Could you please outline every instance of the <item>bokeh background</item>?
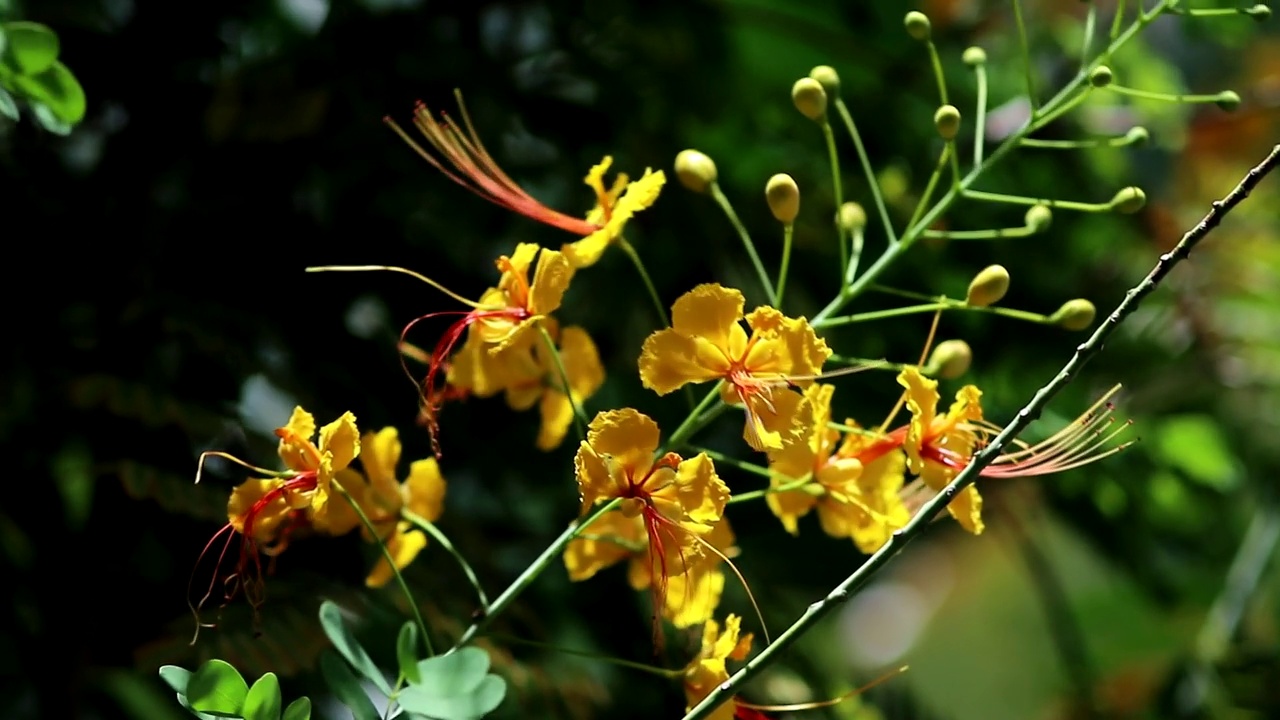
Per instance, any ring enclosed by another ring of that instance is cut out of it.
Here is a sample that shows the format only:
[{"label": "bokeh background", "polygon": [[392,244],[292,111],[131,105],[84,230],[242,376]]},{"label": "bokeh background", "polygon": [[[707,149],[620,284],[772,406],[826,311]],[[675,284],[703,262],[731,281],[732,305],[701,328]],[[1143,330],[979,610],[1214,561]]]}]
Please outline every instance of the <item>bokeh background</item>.
[{"label": "bokeh background", "polygon": [[[991,134],[1018,123],[1024,81],[1008,3],[938,0],[912,4],[722,0],[589,1],[271,0],[213,3],[47,0],[4,3],[7,16],[51,25],[91,101],[88,119],[66,138],[25,121],[0,125],[7,248],[2,264],[6,328],[0,420],[7,489],[0,501],[0,715],[22,718],[183,718],[155,669],[221,656],[252,677],[269,669],[284,677],[286,698],[306,692],[337,718],[312,670],[325,641],[314,616],[321,598],[332,598],[359,613],[368,647],[388,662],[405,607],[396,591],[362,589],[371,551],[353,537],[299,541],[278,562],[258,638],[246,608],[233,604],[194,646],[185,590],[200,550],[225,519],[226,494],[241,475],[217,463],[193,486],[196,455],[211,448],[270,464],[272,431],[299,402],[324,421],[350,408],[365,429],[400,426],[410,459],[431,452],[394,347],[401,325],[450,301],[405,276],[302,273],[307,264],[403,264],[474,296],[493,279],[492,259],[524,240],[556,247],[568,238],[468,195],[420,160],[381,123],[388,113],[407,123],[414,100],[451,110],[456,86],[495,157],[537,198],[572,213],[591,203],[580,177],[606,153],[624,170],[668,169],[677,151],[696,146],[717,160],[722,184],[772,265],[781,236],[762,200],[765,179],[790,172],[804,192],[788,311],[812,315],[831,295],[833,201],[821,132],[790,105],[789,86],[816,64],[835,65],[898,222],[907,218],[940,149],[930,119],[938,101],[925,52],[901,30],[907,8],[929,12],[956,104],[971,118],[975,84],[959,53],[976,43],[991,57]],[[1131,320],[1027,436],[1045,437],[1117,381],[1141,442],[1116,458],[1060,477],[986,484],[989,532],[974,538],[943,522],[746,691],[755,703],[829,698],[904,662],[912,670],[856,700],[796,717],[924,718],[1273,717],[1280,712],[1280,574],[1267,562],[1276,545],[1280,361],[1279,181],[1270,178]],[[1043,136],[1074,137],[1148,127],[1153,140],[1142,149],[1018,152],[991,173],[983,188],[1099,202],[1129,183],[1144,187],[1150,204],[1136,216],[1057,214],[1047,235],[985,243],[921,243],[885,279],[900,288],[962,296],[971,275],[992,261],[1006,265],[1014,278],[1005,306],[1049,313],[1067,298],[1088,297],[1104,312],[1279,138],[1280,39],[1270,25],[1231,18],[1159,21],[1112,63],[1119,83],[1163,92],[1240,92],[1239,110],[1099,97]],[[684,705],[677,686],[605,663],[503,641],[506,636],[677,667],[697,640],[676,635],[654,659],[645,596],[629,590],[621,567],[578,585],[554,567],[494,629],[495,666],[512,684],[500,717],[677,718]],[[506,585],[577,512],[569,443],[549,454],[533,449],[536,421],[493,399],[448,407],[443,437],[449,492],[440,525],[469,557],[492,594]],[[674,428],[684,403],[641,391],[634,360],[656,318],[627,258],[615,252],[576,279],[561,317],[593,332],[610,374],[588,411],[632,405]],[[699,281],[755,288],[739,242],[715,204],[672,182],[628,231],[667,303]],[[811,519],[793,539],[760,504],[731,509],[743,552],[738,562],[776,633],[862,561],[852,545],[826,538]],[[989,418],[1007,420],[1085,336],[988,316],[945,316],[940,336],[967,339],[976,356],[965,381],[981,384]],[[1028,8],[1033,62],[1043,96],[1075,72],[1085,3],[1058,0]],[[473,601],[449,557],[429,548],[406,574],[441,638],[466,625]],[[842,354],[912,362],[925,340],[928,317],[856,325],[830,336]],[[889,372],[840,379],[836,411],[869,423],[881,418],[898,393]],[[1020,225],[1020,209],[968,203],[949,214],[952,228]],[[840,131],[846,195],[870,204],[850,143]],[[740,425],[724,419],[704,442],[732,449]],[[725,468],[731,486],[749,490],[758,479]],[[746,613],[744,594],[731,588],[722,608]],[[410,338],[429,346],[442,328],[428,324]],[[889,307],[886,299],[868,295],[856,308]]]}]

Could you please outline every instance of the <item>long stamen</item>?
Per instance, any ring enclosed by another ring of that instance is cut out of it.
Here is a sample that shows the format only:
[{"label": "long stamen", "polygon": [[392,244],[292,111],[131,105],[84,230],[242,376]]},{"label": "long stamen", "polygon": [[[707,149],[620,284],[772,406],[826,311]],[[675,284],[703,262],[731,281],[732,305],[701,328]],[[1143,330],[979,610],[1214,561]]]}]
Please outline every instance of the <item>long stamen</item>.
[{"label": "long stamen", "polygon": [[689,534],[703,549],[708,550],[728,565],[739,581],[744,590],[761,626],[766,645],[772,642],[766,623],[761,610],[748,583],[737,567],[727,555],[708,541],[694,533],[684,528],[678,528]]},{"label": "long stamen", "polygon": [[[198,463],[197,472],[194,484],[199,484],[202,475],[204,462],[209,457],[217,457],[228,460],[236,464],[246,468],[256,473],[269,477],[280,477],[282,473],[257,467],[250,464],[223,451],[205,451],[199,456]],[[292,474],[291,470],[286,474]]]},{"label": "long stamen", "polygon": [[328,266],[313,266],[305,268],[305,272],[317,272],[334,271],[345,272],[384,271],[397,272],[411,276],[427,284],[466,306],[479,310],[492,309],[468,299],[437,282],[417,272],[396,266],[374,265],[355,265],[351,266],[339,265],[332,265]]},{"label": "long stamen", "polygon": [[737,706],[755,710],[775,712],[791,712],[832,706],[852,697],[859,695],[908,670],[909,665],[904,665],[896,669],[887,672],[875,679],[857,688],[837,697],[828,700],[784,705],[758,705],[735,700]]}]

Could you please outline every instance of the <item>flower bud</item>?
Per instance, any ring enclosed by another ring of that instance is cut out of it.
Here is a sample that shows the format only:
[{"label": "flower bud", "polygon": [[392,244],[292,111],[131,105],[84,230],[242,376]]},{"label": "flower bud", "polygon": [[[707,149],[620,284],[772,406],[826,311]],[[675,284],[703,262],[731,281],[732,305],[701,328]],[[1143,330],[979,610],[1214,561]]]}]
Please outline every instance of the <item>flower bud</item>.
[{"label": "flower bud", "polygon": [[1239,107],[1241,100],[1240,96],[1234,91],[1227,90],[1219,94],[1215,103],[1220,109],[1229,112],[1235,111]]},{"label": "flower bud", "polygon": [[922,369],[924,374],[945,379],[954,379],[960,377],[970,368],[972,360],[972,351],[968,343],[959,339],[952,339],[939,343],[930,355],[928,361]]},{"label": "flower bud", "polygon": [[1052,220],[1052,211],[1046,204],[1037,204],[1028,209],[1024,217],[1026,226],[1034,232],[1044,232],[1050,227]]},{"label": "flower bud", "polygon": [[1129,186],[1118,191],[1110,202],[1110,207],[1118,212],[1126,214],[1132,214],[1137,212],[1145,206],[1145,193],[1139,188],[1135,186]]},{"label": "flower bud", "polygon": [[961,120],[961,116],[959,110],[952,105],[943,105],[936,110],[934,117],[934,122],[940,136],[945,140],[949,141],[954,139],[958,133]]},{"label": "flower bud", "polygon": [[924,13],[917,11],[912,11],[907,13],[904,19],[904,25],[909,35],[914,39],[922,42],[930,39],[931,35],[931,24],[928,18]]},{"label": "flower bud", "polygon": [[820,65],[811,69],[809,77],[819,82],[822,86],[825,92],[828,97],[835,97],[839,95],[840,83],[839,77],[835,69],[830,66],[824,65]]},{"label": "flower bud", "polygon": [[1108,66],[1100,65],[1090,72],[1088,78],[1089,82],[1093,87],[1100,88],[1110,85],[1113,80],[1113,72]]},{"label": "flower bud", "polygon": [[708,185],[715,182],[717,178],[717,169],[713,160],[705,154],[697,150],[687,149],[682,151],[676,156],[675,165],[676,174],[681,183],[687,188],[695,192],[705,192]]},{"label": "flower bud", "polygon": [[1075,331],[1084,330],[1092,324],[1096,316],[1096,309],[1093,303],[1085,299],[1078,298],[1067,301],[1050,317],[1050,322],[1065,329]]},{"label": "flower bud", "polygon": [[799,213],[800,195],[797,184],[791,176],[786,174],[776,174],[767,181],[765,191],[766,199],[773,216],[780,222],[787,225],[793,223]]},{"label": "flower bud", "polygon": [[987,56],[983,48],[975,46],[971,46],[964,51],[962,55],[962,60],[966,65],[973,66],[977,66],[985,64],[987,60]]},{"label": "flower bud", "polygon": [[1242,11],[1250,16],[1256,21],[1261,22],[1266,21],[1271,15],[1271,11],[1268,5],[1260,3]]},{"label": "flower bud", "polygon": [[827,104],[827,96],[822,84],[817,80],[810,77],[798,79],[793,86],[792,93],[793,104],[803,115],[816,122],[821,122],[825,119]]},{"label": "flower bud", "polygon": [[1143,126],[1135,126],[1128,131],[1125,136],[1126,144],[1136,147],[1140,147],[1146,144],[1150,140],[1149,132]]},{"label": "flower bud", "polygon": [[1003,298],[1009,289],[1010,281],[1010,276],[1006,268],[997,264],[989,266],[975,275],[969,286],[966,298],[966,304],[975,307],[986,307],[994,304]]},{"label": "flower bud", "polygon": [[842,203],[838,211],[837,218],[840,227],[844,232],[852,234],[865,228],[867,221],[867,217],[865,211],[861,205],[851,201]]}]

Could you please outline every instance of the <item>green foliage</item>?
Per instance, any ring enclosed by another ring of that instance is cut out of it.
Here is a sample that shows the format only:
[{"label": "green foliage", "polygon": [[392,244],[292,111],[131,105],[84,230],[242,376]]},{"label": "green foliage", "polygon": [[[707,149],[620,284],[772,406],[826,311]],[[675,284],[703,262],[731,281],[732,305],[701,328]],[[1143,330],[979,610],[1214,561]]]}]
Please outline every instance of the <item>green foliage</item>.
[{"label": "green foliage", "polygon": [[173,665],[166,665],[159,669],[160,676],[176,693],[180,704],[200,720],[210,720],[214,718],[229,718],[245,720],[310,720],[311,701],[305,697],[298,698],[282,711],[282,698],[278,680],[274,673],[265,673],[250,687],[234,666],[221,660],[213,659],[205,663],[194,673]]},{"label": "green foliage", "polygon": [[83,119],[88,104],[84,90],[72,72],[58,60],[61,45],[55,32],[43,24],[24,21],[0,23],[0,113],[16,121],[19,116],[18,98],[26,103],[37,122],[47,130],[60,135],[69,134],[72,128]]}]

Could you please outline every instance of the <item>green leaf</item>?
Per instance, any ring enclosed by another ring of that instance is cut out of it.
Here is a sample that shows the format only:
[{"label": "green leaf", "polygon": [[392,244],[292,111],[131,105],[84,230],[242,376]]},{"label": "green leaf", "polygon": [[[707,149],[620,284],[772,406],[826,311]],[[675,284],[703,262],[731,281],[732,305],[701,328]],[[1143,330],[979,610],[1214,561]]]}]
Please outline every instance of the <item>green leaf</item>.
[{"label": "green leaf", "polygon": [[11,93],[0,86],[0,113],[12,120],[17,121],[20,115],[19,109],[16,102]]},{"label": "green leaf", "polygon": [[425,693],[439,696],[463,694],[476,688],[485,677],[490,664],[488,655],[484,650],[474,647],[464,647],[452,653],[423,660],[416,665],[420,677],[415,685]]},{"label": "green leaf", "polygon": [[378,712],[357,678],[350,668],[341,658],[328,650],[320,656],[320,670],[334,696],[352,711],[354,720],[379,720]]},{"label": "green leaf", "polygon": [[159,670],[160,677],[180,696],[185,696],[192,673],[182,667],[171,665],[164,665]]},{"label": "green leaf", "polygon": [[3,56],[8,45],[7,35],[4,29],[3,25],[0,25],[0,57],[4,57]]},{"label": "green leaf", "polygon": [[289,704],[285,709],[283,715],[282,720],[310,720],[311,712],[311,701],[306,697],[300,697]]},{"label": "green leaf", "polygon": [[321,606],[319,613],[323,630],[335,647],[357,672],[375,683],[380,690],[388,696],[392,695],[392,690],[382,672],[373,662],[343,621],[342,612],[338,605],[330,601],[325,601]]},{"label": "green leaf", "polygon": [[20,21],[4,23],[3,27],[7,42],[3,55],[3,62],[16,73],[28,75],[41,72],[48,68],[56,61],[60,49],[57,35],[47,26],[33,22]]},{"label": "green leaf", "polygon": [[36,74],[19,75],[10,79],[10,83],[14,89],[34,102],[46,104],[57,120],[72,126],[84,118],[87,107],[87,100],[82,87],[68,68],[60,62],[54,62],[50,67]]},{"label": "green leaf", "polygon": [[217,659],[210,659],[191,676],[187,685],[186,697],[194,710],[218,716],[235,717],[239,715],[248,691],[247,683],[234,667],[224,661]]},{"label": "green leaf", "polygon": [[397,657],[401,673],[409,683],[418,683],[420,675],[418,671],[417,632],[416,625],[411,621],[406,621],[399,633],[397,640]]},{"label": "green leaf", "polygon": [[1169,418],[1160,424],[1157,441],[1160,454],[1168,464],[1181,471],[1191,480],[1220,491],[1228,491],[1237,486],[1240,479],[1235,458],[1218,423],[1211,416],[1186,414]]},{"label": "green leaf", "polygon": [[281,720],[282,699],[278,680],[274,673],[268,672],[259,678],[249,690],[245,698],[241,714],[244,720]]},{"label": "green leaf", "polygon": [[465,693],[445,695],[434,695],[425,691],[422,686],[412,686],[403,691],[398,698],[399,704],[411,713],[426,715],[437,720],[475,720],[491,712],[501,704],[506,692],[506,681],[497,675],[489,675],[482,678],[480,683]]},{"label": "green leaf", "polygon": [[66,136],[70,134],[71,130],[71,126],[59,120],[54,112],[41,102],[33,102],[31,105],[32,113],[40,125],[48,131],[59,135]]}]

